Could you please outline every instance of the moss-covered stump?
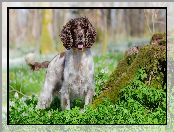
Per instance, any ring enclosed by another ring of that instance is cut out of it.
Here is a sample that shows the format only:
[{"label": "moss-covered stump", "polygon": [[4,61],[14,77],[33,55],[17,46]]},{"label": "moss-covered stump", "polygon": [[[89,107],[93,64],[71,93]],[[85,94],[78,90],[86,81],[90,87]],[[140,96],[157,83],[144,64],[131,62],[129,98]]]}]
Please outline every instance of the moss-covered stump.
[{"label": "moss-covered stump", "polygon": [[150,44],[159,45],[165,45],[166,43],[166,33],[157,33],[153,35],[151,39]]},{"label": "moss-covered stump", "polygon": [[162,89],[166,90],[167,63],[166,62],[166,39],[165,33],[158,33],[153,35],[152,39],[156,39],[155,38],[155,36],[161,36],[156,40],[158,40],[158,44],[149,44],[142,47],[135,47],[128,50],[125,54],[125,55],[124,59],[120,61],[115,70],[111,75],[109,80],[106,83],[103,89],[103,91],[94,101],[92,105],[94,107],[103,102],[104,99],[107,98],[114,102],[118,100],[119,90],[123,88],[129,84],[134,78],[139,69],[143,69],[146,71],[147,77],[146,79],[142,81],[151,87],[157,88],[158,89]]}]

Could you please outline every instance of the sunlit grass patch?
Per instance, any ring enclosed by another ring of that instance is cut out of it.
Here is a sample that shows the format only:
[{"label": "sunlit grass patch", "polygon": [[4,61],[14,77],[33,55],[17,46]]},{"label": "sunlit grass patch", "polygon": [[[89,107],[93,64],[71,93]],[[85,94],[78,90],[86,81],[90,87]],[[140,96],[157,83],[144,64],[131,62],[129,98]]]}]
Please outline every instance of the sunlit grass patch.
[{"label": "sunlit grass patch", "polygon": [[20,97],[27,95],[37,94],[40,90],[43,84],[44,79],[45,75],[45,69],[39,70],[41,71],[34,72],[29,69],[29,67],[25,66],[20,66],[22,67],[18,67],[10,68],[9,71],[9,84],[10,94],[10,98],[13,97],[14,93],[18,93]]}]

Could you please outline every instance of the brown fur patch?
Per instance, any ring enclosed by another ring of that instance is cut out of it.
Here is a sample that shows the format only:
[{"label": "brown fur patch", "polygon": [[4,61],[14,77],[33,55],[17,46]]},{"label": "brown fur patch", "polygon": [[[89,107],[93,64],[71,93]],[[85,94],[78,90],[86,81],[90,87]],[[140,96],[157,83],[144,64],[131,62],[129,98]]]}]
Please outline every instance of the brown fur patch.
[{"label": "brown fur patch", "polygon": [[42,67],[43,68],[47,68],[50,62],[49,61],[45,61],[41,63]]},{"label": "brown fur patch", "polygon": [[64,106],[67,106],[68,104],[67,99],[65,97],[63,102]]},{"label": "brown fur patch", "polygon": [[60,58],[64,57],[65,56],[65,52],[61,52],[60,54]]},{"label": "brown fur patch", "polygon": [[32,70],[35,71],[36,71],[42,68],[47,68],[50,62],[49,61],[45,61],[40,63],[38,62],[34,62],[34,64],[31,64],[29,65]]}]

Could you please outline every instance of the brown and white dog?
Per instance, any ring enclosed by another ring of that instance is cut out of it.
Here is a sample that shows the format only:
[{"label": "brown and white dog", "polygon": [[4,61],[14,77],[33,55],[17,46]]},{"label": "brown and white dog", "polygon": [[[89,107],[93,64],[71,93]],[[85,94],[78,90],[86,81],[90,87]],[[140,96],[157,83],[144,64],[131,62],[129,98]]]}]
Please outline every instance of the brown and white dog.
[{"label": "brown and white dog", "polygon": [[61,40],[63,44],[67,51],[56,56],[50,62],[46,62],[38,63],[39,62],[28,63],[33,70],[37,70],[40,68],[47,68],[47,71],[44,84],[43,86],[37,106],[38,108],[43,109],[49,107],[53,96],[58,94],[60,97],[62,110],[68,109],[69,111],[72,101],[77,98],[81,98],[84,102],[85,106],[92,102],[93,95],[95,90],[94,81],[94,65],[93,58],[91,53],[90,48],[95,41],[96,37],[96,31],[92,25],[86,17],[81,17],[79,18],[71,19],[63,28],[60,35]]}]

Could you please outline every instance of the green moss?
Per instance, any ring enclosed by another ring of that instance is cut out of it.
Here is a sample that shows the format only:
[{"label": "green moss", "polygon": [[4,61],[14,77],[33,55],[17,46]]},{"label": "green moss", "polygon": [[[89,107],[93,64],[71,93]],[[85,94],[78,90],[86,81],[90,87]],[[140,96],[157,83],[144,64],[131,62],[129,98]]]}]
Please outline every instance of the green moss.
[{"label": "green moss", "polygon": [[152,37],[155,36],[163,36],[165,39],[166,35],[166,32],[158,32],[154,33]]},{"label": "green moss", "polygon": [[[117,67],[113,73],[111,74],[110,78],[106,84],[105,84],[103,89],[106,89],[93,101],[93,106],[96,106],[102,102],[106,97],[110,99],[110,100],[114,102],[117,101],[120,89],[121,89],[128,85],[134,78],[137,72],[141,68],[145,70],[147,75],[147,79],[143,81],[146,83],[146,84],[159,89],[165,88],[166,82],[166,43],[162,44],[164,45],[146,45],[143,47],[139,48],[139,50],[138,54],[134,54],[130,55],[125,54],[125,55],[124,59],[120,61]],[[167,41],[162,41],[165,42]]]},{"label": "green moss", "polygon": [[166,33],[164,32],[160,33],[162,32],[157,32],[159,33],[155,33],[152,37],[150,43],[152,44],[165,45],[166,43]]},{"label": "green moss", "polygon": [[166,43],[166,39],[162,39],[162,41],[161,39],[159,44],[161,45],[165,45]]}]

